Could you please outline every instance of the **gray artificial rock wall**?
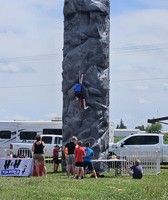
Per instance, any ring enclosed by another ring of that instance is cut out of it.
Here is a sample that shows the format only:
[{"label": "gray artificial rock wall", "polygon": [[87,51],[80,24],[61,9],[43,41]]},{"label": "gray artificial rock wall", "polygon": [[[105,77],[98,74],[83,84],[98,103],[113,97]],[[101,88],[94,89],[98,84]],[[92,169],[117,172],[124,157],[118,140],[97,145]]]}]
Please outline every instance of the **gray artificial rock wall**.
[{"label": "gray artificial rock wall", "polygon": [[[109,18],[109,0],[65,0],[64,7],[64,37],[63,60],[63,74],[62,72],[63,80],[62,84],[63,100],[63,146],[69,141],[72,136],[77,136],[78,140],[82,140],[84,142],[90,142],[91,146],[95,153],[95,159],[103,159],[107,158],[108,153],[107,149],[108,147],[109,129],[108,125],[109,121],[109,29],[110,25]],[[73,86],[79,82],[79,77],[82,73],[84,76],[82,86],[88,109],[86,110],[82,107],[80,101],[75,98],[74,93]],[[101,166],[97,167],[101,169]]]}]

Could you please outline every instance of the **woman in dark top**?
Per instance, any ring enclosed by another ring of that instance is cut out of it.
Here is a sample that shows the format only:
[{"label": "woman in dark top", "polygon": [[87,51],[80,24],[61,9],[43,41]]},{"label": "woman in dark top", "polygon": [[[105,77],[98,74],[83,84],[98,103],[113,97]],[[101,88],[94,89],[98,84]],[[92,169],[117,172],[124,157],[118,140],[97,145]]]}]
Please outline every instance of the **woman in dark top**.
[{"label": "woman in dark top", "polygon": [[40,175],[39,168],[40,164],[43,170],[43,174],[46,176],[47,175],[45,163],[44,152],[44,146],[45,146],[43,141],[42,141],[40,136],[38,134],[36,137],[36,141],[34,143],[32,147],[32,151],[34,152],[33,158],[36,171],[38,177]]}]

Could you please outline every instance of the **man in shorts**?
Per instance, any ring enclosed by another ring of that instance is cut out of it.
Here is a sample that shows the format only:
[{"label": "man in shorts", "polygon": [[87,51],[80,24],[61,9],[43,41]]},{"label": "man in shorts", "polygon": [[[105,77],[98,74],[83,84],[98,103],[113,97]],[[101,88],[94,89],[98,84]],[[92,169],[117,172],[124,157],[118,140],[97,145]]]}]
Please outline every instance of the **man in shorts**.
[{"label": "man in shorts", "polygon": [[92,158],[94,154],[93,150],[90,148],[90,143],[86,142],[88,143],[85,143],[85,152],[86,156],[84,158],[84,171],[86,175],[86,168],[88,168],[88,170],[92,172],[95,178],[97,179],[97,175],[92,162]]},{"label": "man in shorts", "polygon": [[73,176],[75,176],[75,159],[74,152],[76,147],[77,139],[74,135],[71,139],[71,141],[65,145],[64,152],[66,148],[67,157],[66,161],[67,165],[67,172],[69,178],[72,170],[73,173]]},{"label": "man in shorts", "polygon": [[76,150],[74,151],[75,157],[75,162],[76,170],[77,174],[76,179],[80,179],[79,178],[83,179],[84,175],[83,160],[84,162],[85,151],[83,147],[82,146],[82,142],[80,141],[78,141],[78,147],[74,149]]}]

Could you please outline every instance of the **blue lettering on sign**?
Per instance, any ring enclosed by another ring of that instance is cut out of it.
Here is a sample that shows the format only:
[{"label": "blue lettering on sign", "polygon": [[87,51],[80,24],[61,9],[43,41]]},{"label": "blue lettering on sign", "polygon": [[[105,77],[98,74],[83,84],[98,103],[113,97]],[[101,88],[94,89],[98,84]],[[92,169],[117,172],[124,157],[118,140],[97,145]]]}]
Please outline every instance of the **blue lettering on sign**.
[{"label": "blue lettering on sign", "polygon": [[8,170],[3,170],[1,171],[1,175],[19,175],[20,174],[20,170],[18,169],[6,169]]}]

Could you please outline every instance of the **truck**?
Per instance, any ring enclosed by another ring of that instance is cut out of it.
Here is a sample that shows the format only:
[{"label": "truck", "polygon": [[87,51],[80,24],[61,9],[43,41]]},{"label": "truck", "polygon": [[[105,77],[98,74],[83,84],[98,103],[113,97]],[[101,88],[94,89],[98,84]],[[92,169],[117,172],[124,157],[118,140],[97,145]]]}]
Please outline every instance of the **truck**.
[{"label": "truck", "polygon": [[[44,150],[44,156],[47,157],[52,157],[53,155],[53,150],[55,145],[60,145],[58,146],[62,147],[62,136],[60,135],[41,135],[42,141],[44,141],[45,145]],[[11,143],[10,146],[10,155],[15,156],[32,157],[32,153],[31,149],[32,149],[33,142],[27,142],[22,143]],[[61,156],[61,151],[59,156],[60,158]]]},{"label": "truck", "polygon": [[116,143],[109,143],[109,155],[113,155],[120,156],[121,151],[129,151],[133,150],[142,151],[159,151],[160,153],[160,163],[167,164],[168,162],[168,144],[165,144],[164,141],[164,135],[162,134],[145,133],[141,133],[139,134],[133,134],[126,137]]}]

